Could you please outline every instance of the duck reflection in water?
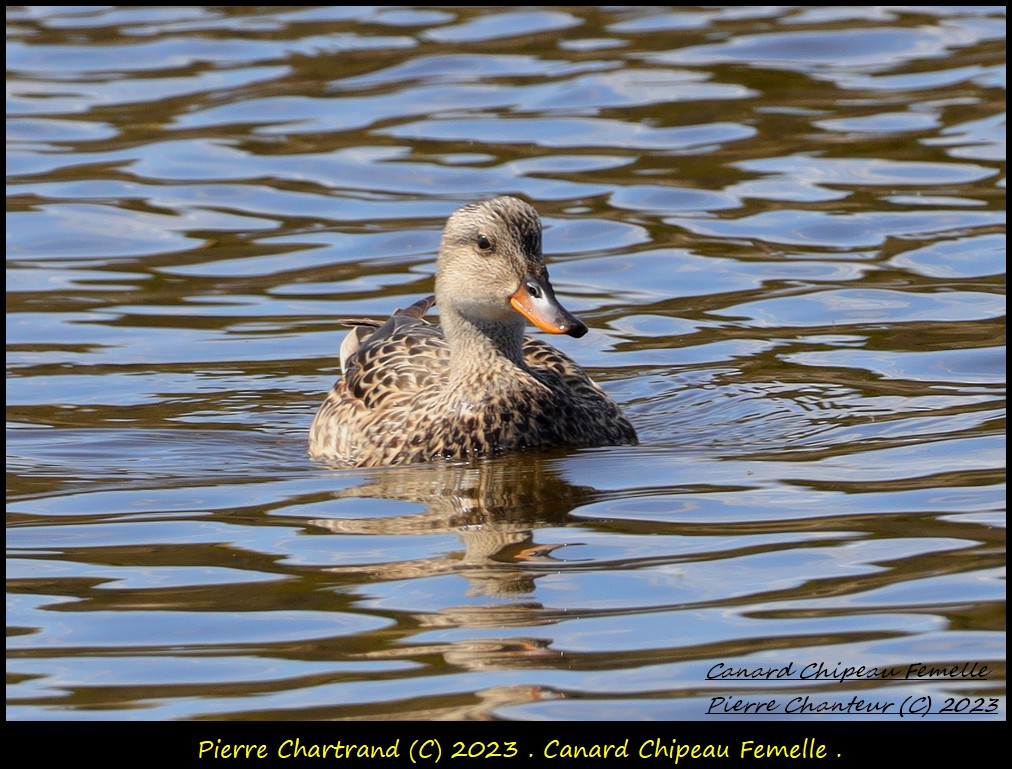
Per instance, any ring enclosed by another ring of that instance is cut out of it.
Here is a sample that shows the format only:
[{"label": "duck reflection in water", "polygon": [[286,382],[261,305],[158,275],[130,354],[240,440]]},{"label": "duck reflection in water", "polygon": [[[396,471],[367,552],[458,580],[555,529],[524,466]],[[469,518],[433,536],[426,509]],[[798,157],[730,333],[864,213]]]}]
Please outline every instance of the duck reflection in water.
[{"label": "duck reflection in water", "polygon": [[[546,572],[534,567],[539,563],[554,564],[549,571],[556,572],[558,563],[551,554],[562,544],[534,542],[534,529],[567,525],[573,509],[605,496],[591,487],[572,485],[553,466],[559,461],[541,452],[466,463],[436,463],[372,471],[365,484],[333,493],[339,499],[392,499],[424,504],[425,510],[417,514],[376,517],[313,519],[310,524],[341,534],[402,535],[457,533],[465,547],[463,553],[454,553],[402,562],[339,567],[335,572],[366,574],[377,580],[398,580],[459,572],[471,582],[470,594],[510,597],[533,592],[535,580]],[[486,618],[490,624],[526,624],[525,616],[538,608],[527,606],[497,606],[487,609],[470,607],[459,611],[477,612],[467,624],[484,624],[482,613],[496,613]],[[528,621],[544,622],[541,613]],[[511,622],[501,614],[514,614]]]}]

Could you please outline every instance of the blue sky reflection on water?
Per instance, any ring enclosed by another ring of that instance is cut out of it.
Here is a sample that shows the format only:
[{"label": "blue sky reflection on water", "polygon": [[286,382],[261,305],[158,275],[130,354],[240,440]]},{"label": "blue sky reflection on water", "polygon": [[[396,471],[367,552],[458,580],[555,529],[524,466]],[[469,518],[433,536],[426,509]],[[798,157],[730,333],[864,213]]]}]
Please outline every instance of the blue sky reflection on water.
[{"label": "blue sky reflection on water", "polygon": [[[864,8],[484,8],[38,7],[7,9],[7,652],[9,720],[330,719],[702,720],[717,696],[845,702],[857,693],[895,704],[910,694],[994,700],[984,718],[1005,719],[1005,9],[998,7]],[[546,256],[559,297],[592,328],[587,337],[557,341],[627,410],[642,444],[362,472],[310,460],[304,441],[313,414],[336,376],[343,317],[381,317],[430,293],[441,225],[459,204],[503,193],[522,196],[542,213]],[[716,665],[989,665],[987,679],[713,682],[706,672]]]}]

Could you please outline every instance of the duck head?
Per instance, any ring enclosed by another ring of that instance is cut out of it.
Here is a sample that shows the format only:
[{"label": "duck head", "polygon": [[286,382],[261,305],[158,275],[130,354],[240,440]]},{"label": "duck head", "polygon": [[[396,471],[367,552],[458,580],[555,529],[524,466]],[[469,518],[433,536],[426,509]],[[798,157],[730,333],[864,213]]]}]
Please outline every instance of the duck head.
[{"label": "duck head", "polygon": [[587,333],[587,327],[559,303],[549,280],[542,251],[542,231],[540,219],[532,206],[516,198],[502,196],[493,199],[464,206],[449,217],[443,233],[437,265],[436,288],[437,303],[445,311],[454,312],[476,323],[523,324],[520,315],[545,332],[580,337]]}]

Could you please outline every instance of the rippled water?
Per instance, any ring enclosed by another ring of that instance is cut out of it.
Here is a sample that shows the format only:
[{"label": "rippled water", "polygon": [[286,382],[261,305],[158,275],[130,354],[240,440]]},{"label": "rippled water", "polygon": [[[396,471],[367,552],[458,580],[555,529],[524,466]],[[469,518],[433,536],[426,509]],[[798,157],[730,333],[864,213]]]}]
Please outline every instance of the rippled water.
[{"label": "rippled water", "polygon": [[[7,718],[17,719],[385,718],[706,719],[717,698],[847,704],[856,696],[895,707],[913,694],[946,718],[1005,718],[1005,9],[971,7],[483,10],[474,8],[40,7],[7,10]],[[541,211],[552,278],[564,302],[592,327],[588,337],[558,341],[622,404],[640,432],[642,446],[521,455],[479,463],[365,471],[329,467],[306,456],[307,426],[336,375],[343,316],[380,316],[429,293],[441,223],[459,204],[503,193],[523,196]],[[708,680],[716,665],[751,669],[795,666],[788,680]],[[879,674],[842,681],[799,673],[816,665],[879,667]],[[942,678],[888,674],[916,663],[961,669]]]}]

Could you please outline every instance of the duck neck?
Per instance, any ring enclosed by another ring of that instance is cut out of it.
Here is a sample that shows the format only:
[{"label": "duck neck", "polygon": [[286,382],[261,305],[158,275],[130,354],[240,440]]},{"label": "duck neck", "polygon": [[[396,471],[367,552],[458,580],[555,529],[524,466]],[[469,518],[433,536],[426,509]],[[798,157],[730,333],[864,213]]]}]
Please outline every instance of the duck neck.
[{"label": "duck neck", "polygon": [[453,308],[441,308],[440,322],[450,351],[450,361],[451,377],[456,378],[486,379],[506,370],[524,366],[524,323],[521,317],[502,319],[477,318],[465,315]]}]

